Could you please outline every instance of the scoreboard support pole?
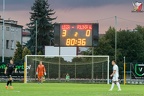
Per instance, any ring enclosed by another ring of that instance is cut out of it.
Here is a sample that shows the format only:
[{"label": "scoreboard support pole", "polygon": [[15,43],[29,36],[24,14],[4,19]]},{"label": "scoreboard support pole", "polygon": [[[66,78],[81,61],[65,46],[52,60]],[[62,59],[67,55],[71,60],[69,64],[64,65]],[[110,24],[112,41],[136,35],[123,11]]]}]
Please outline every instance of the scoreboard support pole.
[{"label": "scoreboard support pole", "polygon": [[94,51],[94,47],[92,47],[92,69],[91,73],[92,71],[91,75],[92,83],[94,79],[94,66],[93,59]]},{"label": "scoreboard support pole", "polygon": [[59,64],[58,69],[59,67],[58,74],[59,83],[61,79],[60,78],[61,73],[59,72],[61,72],[61,68],[60,63],[61,65],[60,59],[60,55],[61,51],[60,50],[60,45],[59,48]]}]

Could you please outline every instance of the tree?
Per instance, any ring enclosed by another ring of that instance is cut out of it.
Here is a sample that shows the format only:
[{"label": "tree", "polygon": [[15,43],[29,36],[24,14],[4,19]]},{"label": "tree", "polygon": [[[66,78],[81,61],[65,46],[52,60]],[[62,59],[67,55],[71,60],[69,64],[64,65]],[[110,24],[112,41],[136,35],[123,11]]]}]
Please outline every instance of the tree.
[{"label": "tree", "polygon": [[143,41],[144,39],[144,26],[137,25],[137,26],[134,31],[135,31],[139,33],[143,36]]},{"label": "tree", "polygon": [[122,31],[118,33],[118,49],[120,54],[118,54],[118,57],[119,61],[123,61],[123,57],[125,56],[128,62],[143,62],[144,58],[143,59],[144,55],[144,43],[143,36],[138,32],[131,32],[123,30],[124,31]]},{"label": "tree", "polygon": [[[129,62],[143,62],[144,60],[144,31],[144,27],[140,26],[135,27],[136,31],[131,32],[127,30],[119,30],[117,33],[117,60],[119,63],[123,63],[123,59],[124,55],[126,57],[126,61]],[[94,48],[94,54],[97,55],[109,55],[111,60],[116,58],[114,58],[115,52],[115,29],[111,27],[110,27],[106,33],[103,37],[99,39],[99,43],[97,47]],[[92,50],[91,47],[85,54],[91,54]]]},{"label": "tree", "polygon": [[17,48],[14,54],[14,59],[13,57],[14,61],[16,61],[18,62],[22,60],[22,51],[23,49],[21,44],[19,43],[21,42],[17,42],[16,45]]},{"label": "tree", "polygon": [[[99,42],[97,47],[94,48],[94,55],[109,55],[111,59],[114,59],[114,49],[115,45],[113,44],[115,44],[114,39],[115,41],[114,37],[115,39],[115,29],[111,27],[110,27],[106,33],[103,37],[99,38]],[[83,54],[90,55],[92,54],[92,48],[90,48]]]},{"label": "tree", "polygon": [[108,39],[105,38],[107,37],[104,37],[100,38],[98,47],[95,48],[94,53],[94,54],[99,55],[106,55],[110,54],[113,55],[114,54],[114,50],[111,45],[110,42],[110,40]]},{"label": "tree", "polygon": [[42,55],[42,52],[40,51],[39,50],[38,55]]},{"label": "tree", "polygon": [[36,38],[36,24],[37,26],[37,50],[36,50],[37,52],[41,51],[42,53],[43,54],[44,54],[44,50],[45,46],[50,44],[51,39],[54,38],[54,34],[53,32],[54,24],[53,26],[52,21],[56,19],[57,18],[52,18],[51,16],[55,14],[54,10],[53,10],[49,8],[51,6],[48,4],[48,0],[35,0],[35,1],[32,7],[31,8],[32,12],[30,12],[31,16],[30,19],[30,23],[27,24],[28,28],[29,32],[30,30],[31,35],[30,35],[31,37],[27,44],[26,45],[30,50],[32,53],[33,55],[35,52],[35,48],[36,42],[35,44]]},{"label": "tree", "polygon": [[23,61],[26,55],[31,55],[31,54],[30,50],[26,47],[23,49],[22,55],[22,59]]}]

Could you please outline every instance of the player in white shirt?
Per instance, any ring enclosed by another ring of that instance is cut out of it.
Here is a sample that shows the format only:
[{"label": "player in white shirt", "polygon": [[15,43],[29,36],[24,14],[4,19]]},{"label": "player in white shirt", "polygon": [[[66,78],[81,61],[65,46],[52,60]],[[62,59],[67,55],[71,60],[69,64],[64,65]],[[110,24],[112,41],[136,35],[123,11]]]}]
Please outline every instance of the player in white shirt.
[{"label": "player in white shirt", "polygon": [[117,66],[115,61],[113,59],[112,63],[113,67],[113,72],[110,76],[112,77],[112,83],[111,87],[109,91],[112,91],[114,87],[115,84],[115,82],[118,88],[118,91],[121,91],[120,85],[118,80],[119,74],[119,70],[118,66]]}]

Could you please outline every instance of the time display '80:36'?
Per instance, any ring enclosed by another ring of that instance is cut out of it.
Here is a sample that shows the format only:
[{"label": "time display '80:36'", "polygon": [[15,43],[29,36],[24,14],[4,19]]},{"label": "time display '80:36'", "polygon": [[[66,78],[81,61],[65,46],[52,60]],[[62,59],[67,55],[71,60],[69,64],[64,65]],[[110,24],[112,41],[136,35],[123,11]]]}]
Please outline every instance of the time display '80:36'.
[{"label": "time display '80:36'", "polygon": [[[87,42],[87,40],[86,39],[90,37],[91,33],[91,30],[85,30],[81,31],[83,30],[79,31],[75,31],[70,33],[67,33],[70,31],[66,30],[62,30],[61,38],[62,36],[62,38],[66,38],[65,43],[66,46],[86,46]],[[67,37],[67,34],[71,34],[71,35]],[[81,37],[80,35],[81,33]]]},{"label": "time display '80:36'", "polygon": [[81,46],[85,46],[86,44],[86,39],[84,38],[79,38],[77,39],[73,38],[70,38],[66,39],[66,45],[68,46],[72,46],[76,45]]}]

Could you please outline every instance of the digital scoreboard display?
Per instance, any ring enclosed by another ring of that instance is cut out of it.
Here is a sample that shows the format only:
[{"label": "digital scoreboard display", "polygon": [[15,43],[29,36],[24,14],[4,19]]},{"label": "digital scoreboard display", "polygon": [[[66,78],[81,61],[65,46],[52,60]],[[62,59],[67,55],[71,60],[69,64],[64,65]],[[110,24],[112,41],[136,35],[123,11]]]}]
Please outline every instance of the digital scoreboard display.
[{"label": "digital scoreboard display", "polygon": [[62,23],[58,24],[55,24],[54,30],[55,38],[55,46],[71,47],[77,47],[75,46],[82,47],[86,47],[97,46],[98,40],[98,24],[96,23]]}]

